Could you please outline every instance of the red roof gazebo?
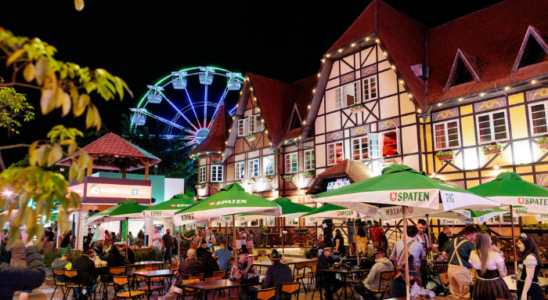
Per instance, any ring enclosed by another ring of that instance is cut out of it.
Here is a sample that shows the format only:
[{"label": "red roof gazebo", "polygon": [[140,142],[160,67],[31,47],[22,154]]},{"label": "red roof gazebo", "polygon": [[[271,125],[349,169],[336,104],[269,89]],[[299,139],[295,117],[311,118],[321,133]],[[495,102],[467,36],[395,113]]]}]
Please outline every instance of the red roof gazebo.
[{"label": "red roof gazebo", "polygon": [[[80,155],[83,149],[93,158],[93,169],[110,170],[119,170],[122,174],[122,178],[126,180],[126,175],[127,171],[132,171],[145,168],[145,180],[148,180],[149,168],[151,166],[157,165],[161,160],[155,156],[128,141],[116,134],[112,133],[108,133],[95,141],[84,147],[80,150],[58,162],[56,165],[61,166],[70,166],[71,159]],[[91,176],[93,170],[88,168],[87,176]]]}]

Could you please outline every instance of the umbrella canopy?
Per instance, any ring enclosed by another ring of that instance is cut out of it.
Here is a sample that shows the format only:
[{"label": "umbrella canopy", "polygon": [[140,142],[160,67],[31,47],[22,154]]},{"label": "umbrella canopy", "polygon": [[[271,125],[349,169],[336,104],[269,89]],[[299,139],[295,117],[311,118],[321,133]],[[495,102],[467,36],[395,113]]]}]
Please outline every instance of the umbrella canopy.
[{"label": "umbrella canopy", "polygon": [[302,215],[301,217],[306,218],[308,222],[314,222],[325,219],[345,219],[349,218],[354,219],[358,219],[364,216],[358,212],[351,209],[331,204],[328,203],[307,213]]},{"label": "umbrella canopy", "polygon": [[537,185],[523,180],[517,173],[509,172],[503,172],[497,176],[494,180],[469,189],[472,192],[476,194],[490,199],[505,205],[516,205],[532,209],[541,209],[548,210],[548,190],[543,187]]},{"label": "umbrella canopy", "polygon": [[532,208],[521,206],[512,206],[512,210],[515,216],[530,216],[540,214],[548,214],[548,209],[544,209]]},{"label": "umbrella canopy", "polygon": [[183,194],[177,194],[167,201],[158,204],[147,208],[142,212],[143,220],[147,221],[150,220],[157,220],[161,219],[172,218],[174,214],[182,209],[192,206],[198,202],[187,196]]},{"label": "umbrella canopy", "polygon": [[[300,217],[305,214],[315,209],[301,204],[291,202],[291,200],[286,198],[278,198],[272,201],[276,203],[280,206],[282,212],[280,217]],[[263,214],[256,214],[250,213],[252,214],[242,214],[237,217],[237,222],[241,223],[257,219],[263,218],[266,216]]]},{"label": "umbrella canopy", "polygon": [[142,211],[148,207],[140,205],[134,200],[130,199],[126,199],[117,204],[117,205],[107,209],[92,216],[86,218],[86,225],[97,223],[107,222],[114,221],[120,221],[130,219],[140,219],[142,216]]},{"label": "umbrella canopy", "polygon": [[[497,202],[486,199],[471,192],[429,177],[407,166],[397,164],[383,169],[382,175],[354,183],[338,189],[318,194],[311,197],[314,201],[333,203],[356,210],[362,213],[367,213],[359,205],[365,203],[384,205],[395,205],[425,208],[435,211],[441,210],[445,211],[459,209],[483,209],[500,206]],[[444,206],[439,208],[440,199]]]},{"label": "umbrella canopy", "polygon": [[234,214],[251,213],[267,216],[280,216],[281,212],[280,206],[276,203],[255,195],[249,194],[239,184],[235,183],[224,187],[217,193],[205,199],[190,207],[177,212],[173,217],[173,223],[177,226],[203,220],[212,219],[221,216]]}]

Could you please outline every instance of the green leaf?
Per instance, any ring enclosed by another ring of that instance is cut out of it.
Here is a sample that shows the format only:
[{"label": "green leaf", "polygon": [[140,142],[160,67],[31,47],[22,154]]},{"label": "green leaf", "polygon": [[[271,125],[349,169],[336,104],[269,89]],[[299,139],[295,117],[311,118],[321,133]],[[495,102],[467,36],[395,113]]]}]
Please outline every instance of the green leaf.
[{"label": "green leaf", "polygon": [[46,58],[41,58],[37,61],[36,66],[36,76],[37,84],[41,86],[44,82],[45,79],[49,73],[49,62]]},{"label": "green leaf", "polygon": [[30,82],[34,80],[36,76],[36,68],[33,63],[29,63],[24,69],[23,71],[23,75],[25,79],[26,82]]},{"label": "green leaf", "polygon": [[10,55],[6,62],[6,66],[8,66],[10,65],[20,57],[26,52],[27,52],[27,49],[25,48],[21,48]]}]

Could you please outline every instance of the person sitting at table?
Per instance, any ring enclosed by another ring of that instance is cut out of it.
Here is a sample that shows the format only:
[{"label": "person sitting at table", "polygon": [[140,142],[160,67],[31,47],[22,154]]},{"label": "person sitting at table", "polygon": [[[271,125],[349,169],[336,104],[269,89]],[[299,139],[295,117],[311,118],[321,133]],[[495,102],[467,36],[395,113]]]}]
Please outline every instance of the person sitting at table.
[{"label": "person sitting at table", "polygon": [[98,276],[96,272],[95,264],[89,256],[91,252],[83,252],[79,257],[75,259],[71,268],[78,271],[78,280],[81,285],[86,287],[82,290],[79,288],[74,288],[74,295],[77,299],[81,299],[80,296],[89,297],[95,290],[98,284]]},{"label": "person sitting at table", "polygon": [[209,252],[209,250],[207,246],[207,243],[205,239],[202,239],[200,247],[197,250],[196,248],[196,252],[198,260],[203,260],[203,256],[205,252]]},{"label": "person sitting at table", "polygon": [[202,255],[202,262],[204,269],[204,278],[211,278],[213,274],[213,272],[218,271],[220,271],[218,262],[212,257],[212,253],[209,251],[205,251]]},{"label": "person sitting at table", "polygon": [[[125,259],[120,253],[117,247],[113,245],[111,245],[106,252],[102,253],[99,257],[100,260],[107,261],[107,266],[108,268],[125,266]],[[102,274],[100,280],[104,283],[108,283],[113,282],[113,274],[109,273],[104,273],[106,274]]]},{"label": "person sitting at table", "polygon": [[187,279],[192,275],[196,275],[204,272],[204,270],[202,262],[196,259],[196,250],[190,248],[187,252],[187,257],[185,261],[181,262],[178,269],[174,273],[177,277],[176,283],[173,283],[169,291],[163,296],[158,297],[158,300],[168,300],[175,296],[183,293],[183,289],[182,284],[183,284],[183,280]]},{"label": "person sitting at table", "polygon": [[[280,262],[281,256],[275,248],[270,255],[270,259],[273,264],[267,270],[265,278],[260,287],[264,289],[274,287],[278,288],[284,283],[292,282],[292,272],[290,268]],[[281,300],[286,300],[291,299],[291,294],[283,293],[279,296]],[[280,299],[277,296],[276,299]]]},{"label": "person sitting at table", "polygon": [[[52,263],[52,269],[61,270],[71,270],[72,268],[72,264],[70,261],[71,249],[67,247],[61,250],[61,255],[63,255],[59,258],[56,258]],[[56,280],[60,282],[64,282],[64,276],[60,276],[54,275],[56,276]]]},{"label": "person sitting at table", "polygon": [[[422,244],[416,240],[416,236],[418,233],[418,228],[413,225],[407,227],[407,240],[404,245],[404,240],[400,240],[395,243],[393,251],[390,257],[393,261],[399,272],[393,280],[391,287],[391,297],[401,297],[406,296],[405,268],[407,268],[409,262],[411,262],[409,268],[410,281],[414,279],[418,281],[421,280],[421,274],[418,272],[421,264],[420,259],[420,255],[422,254],[423,250]],[[409,256],[405,259],[404,255],[406,246],[407,247]],[[422,282],[418,282],[419,287]]]},{"label": "person sitting at table", "polygon": [[321,272],[321,270],[328,269],[334,264],[334,260],[332,257],[333,248],[331,246],[327,246],[323,248],[323,252],[318,258],[317,263],[316,282],[325,288],[326,293],[324,295],[327,300],[333,300],[333,294],[337,292],[343,285],[341,281],[337,279],[335,273]]},{"label": "person sitting at table", "polygon": [[[247,249],[241,249],[241,253],[239,254],[239,258],[236,264],[232,266],[231,274],[230,279],[242,283],[250,283],[259,284],[259,272],[257,268],[255,268],[249,260],[249,254]],[[239,300],[248,300],[249,298],[252,300],[256,300],[258,291],[255,287],[251,286],[240,288],[239,295]]]},{"label": "person sitting at table", "polygon": [[[364,281],[356,287],[356,292],[363,297],[367,299],[373,295],[374,298],[375,294],[370,292],[372,290],[378,290],[382,280],[381,275],[382,272],[393,272],[394,268],[392,263],[386,256],[385,252],[381,249],[375,253],[375,263],[368,274],[368,275]],[[386,287],[386,282],[384,282],[384,286],[381,286],[381,290]]]},{"label": "person sitting at table", "polygon": [[505,277],[507,274],[504,258],[498,253],[491,249],[491,239],[488,233],[478,233],[475,240],[475,250],[471,252],[469,261],[472,266],[477,272],[478,276],[474,286],[472,289],[471,294],[472,299],[491,300],[495,300],[499,298],[508,299],[512,298],[512,296],[507,285],[501,277]]},{"label": "person sitting at table", "polygon": [[231,256],[231,252],[227,249],[226,248],[226,243],[222,242],[221,244],[220,242],[220,249],[215,251],[213,257],[218,260],[219,268],[224,271],[228,269],[229,269],[228,262]]},{"label": "person sitting at table", "polygon": [[542,260],[540,256],[539,249],[533,237],[527,237],[527,234],[522,233],[521,237],[517,240],[516,245],[522,254],[519,258],[518,263],[524,266],[518,275],[517,288],[517,295],[519,300],[538,299],[543,299],[544,294],[540,286],[538,277],[540,272],[540,269],[543,265]]}]

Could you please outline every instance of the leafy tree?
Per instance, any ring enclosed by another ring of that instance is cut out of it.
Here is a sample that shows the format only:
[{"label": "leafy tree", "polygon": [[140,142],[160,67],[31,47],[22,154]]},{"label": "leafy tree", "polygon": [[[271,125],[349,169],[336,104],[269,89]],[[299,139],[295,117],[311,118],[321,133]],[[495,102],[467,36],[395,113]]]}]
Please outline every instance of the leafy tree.
[{"label": "leafy tree", "polygon": [[[17,36],[0,26],[0,60],[5,60],[5,64],[11,74],[11,81],[0,83],[0,87],[21,87],[40,90],[41,94],[40,101],[41,114],[46,115],[56,109],[62,109],[62,116],[66,116],[72,112],[73,117],[79,117],[86,113],[86,128],[95,128],[100,131],[102,123],[98,109],[90,99],[95,94],[107,101],[115,99],[117,95],[122,100],[125,92],[132,94],[125,82],[120,78],[111,74],[104,69],[92,69],[69,62],[60,61],[55,58],[56,48],[39,39]],[[82,132],[74,128],[67,128],[59,124],[49,132],[46,139],[36,141],[29,145],[21,144],[0,147],[0,151],[4,149],[28,147],[28,167],[16,167],[5,169],[0,155],[0,190],[9,190],[19,197],[19,201],[14,201],[8,208],[10,213],[19,205],[19,212],[11,228],[9,245],[19,238],[20,227],[25,225],[30,237],[37,236],[39,241],[43,233],[41,222],[35,222],[40,215],[50,219],[52,209],[58,208],[66,211],[79,208],[81,201],[80,195],[68,191],[69,182],[60,174],[43,168],[53,166],[56,162],[78,150],[77,138],[83,136]],[[88,168],[92,168],[92,158],[83,150],[78,157],[72,159],[68,179],[82,181]],[[68,230],[68,214],[59,213],[58,223],[62,231]],[[0,207],[7,207],[8,196],[0,193]],[[31,199],[37,204],[35,209],[26,207]],[[0,224],[5,223],[7,216],[1,216]]]},{"label": "leafy tree", "polygon": [[13,134],[19,134],[19,131],[15,128],[21,127],[21,123],[18,120],[21,116],[26,123],[34,118],[34,112],[30,111],[34,109],[27,101],[25,95],[16,92],[15,89],[6,87],[0,87],[0,127],[5,127],[8,131],[8,138],[11,132]]}]

